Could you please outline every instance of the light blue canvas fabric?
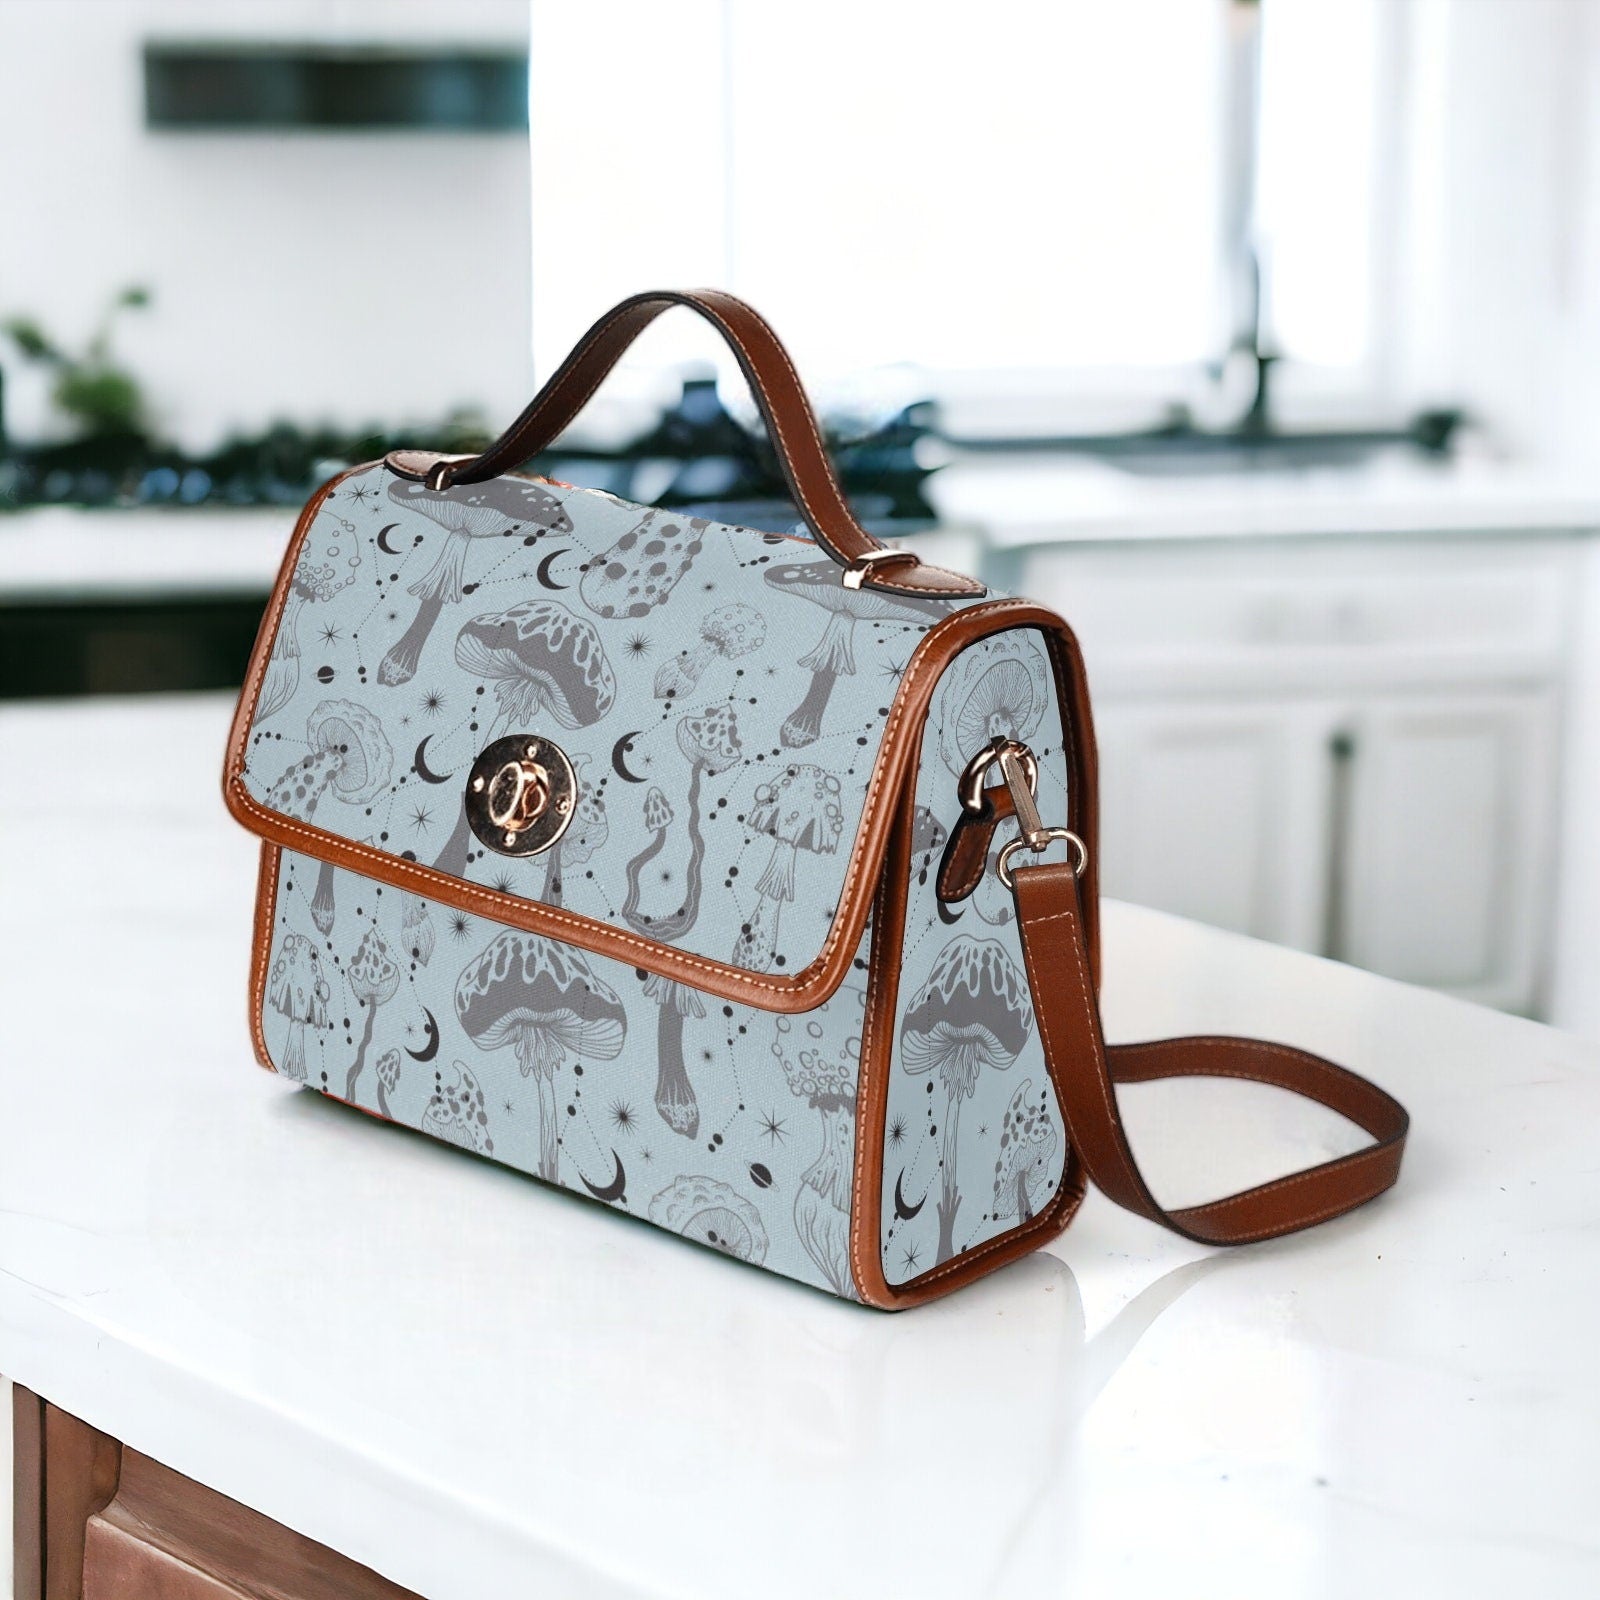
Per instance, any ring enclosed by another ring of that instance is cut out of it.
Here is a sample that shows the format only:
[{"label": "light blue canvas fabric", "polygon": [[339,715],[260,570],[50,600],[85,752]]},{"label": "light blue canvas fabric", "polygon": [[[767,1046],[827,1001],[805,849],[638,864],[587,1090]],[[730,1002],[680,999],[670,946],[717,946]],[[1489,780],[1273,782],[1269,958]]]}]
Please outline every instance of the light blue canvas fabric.
[{"label": "light blue canvas fabric", "polygon": [[[266,811],[339,839],[628,932],[642,953],[640,967],[464,911],[288,848],[279,856],[259,990],[262,1042],[275,1070],[307,1085],[837,1295],[857,1296],[850,1251],[860,1059],[872,928],[835,992],[798,1015],[739,1004],[647,971],[649,949],[670,947],[746,973],[798,974],[829,944],[841,898],[883,863],[853,848],[896,690],[924,634],[966,603],[845,590],[840,568],[806,540],[714,524],[544,482],[508,478],[436,494],[377,465],[343,479],[311,519],[274,635],[245,749],[244,786]],[[903,949],[879,954],[898,970],[879,1247],[886,1281],[905,1283],[1036,1215],[1061,1184],[1067,1149],[1033,1020],[1009,899],[991,876],[960,906],[942,906],[933,890],[940,850],[957,818],[956,774],[996,733],[1029,741],[1041,760],[1040,802],[1048,818],[1066,819],[1064,735],[1044,636],[1015,628],[979,639],[944,670],[923,732],[916,783],[917,833]],[[484,849],[463,820],[464,774],[485,745],[509,732],[538,732],[559,742],[578,772],[575,820],[555,849],[526,860]]]}]

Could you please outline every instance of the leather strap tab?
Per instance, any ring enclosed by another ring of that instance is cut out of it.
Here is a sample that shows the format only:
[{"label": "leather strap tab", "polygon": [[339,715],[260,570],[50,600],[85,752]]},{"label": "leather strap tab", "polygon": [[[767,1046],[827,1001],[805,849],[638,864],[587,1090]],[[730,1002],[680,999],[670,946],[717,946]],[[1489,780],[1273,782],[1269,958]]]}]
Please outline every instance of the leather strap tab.
[{"label": "leather strap tab", "polygon": [[[1292,1233],[1351,1210],[1391,1187],[1397,1179],[1410,1119],[1401,1103],[1366,1079],[1311,1053],[1288,1046],[1245,1038],[1202,1036],[1106,1047],[1089,962],[1078,883],[1070,865],[1053,863],[1015,868],[1013,884],[1023,951],[1046,1058],[1070,1139],[1093,1182],[1115,1202],[1196,1242],[1228,1246]],[[1128,1143],[1113,1085],[1178,1076],[1229,1077],[1278,1087],[1322,1104],[1362,1127],[1376,1141],[1360,1150],[1206,1204],[1168,1212],[1152,1196]]]},{"label": "leather strap tab", "polygon": [[[440,458],[436,487],[475,483],[507,473],[549,446],[570,424],[634,340],[667,308],[678,305],[694,310],[714,326],[733,351],[760,410],[788,488],[821,549],[845,567],[884,548],[856,520],[831,465],[814,412],[790,358],[771,326],[747,303],[720,290],[651,290],[620,302],[593,325],[520,416],[483,454],[457,461]],[[982,596],[986,587],[973,579],[916,561],[895,563],[869,573],[864,586],[900,593],[958,597]]]}]

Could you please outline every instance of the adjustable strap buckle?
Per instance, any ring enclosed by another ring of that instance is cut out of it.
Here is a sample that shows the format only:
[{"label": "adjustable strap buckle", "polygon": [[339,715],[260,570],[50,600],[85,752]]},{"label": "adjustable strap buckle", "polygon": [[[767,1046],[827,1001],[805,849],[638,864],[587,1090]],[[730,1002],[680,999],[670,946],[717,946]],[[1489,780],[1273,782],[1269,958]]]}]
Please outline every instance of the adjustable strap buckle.
[{"label": "adjustable strap buckle", "polygon": [[1045,827],[1037,807],[1038,762],[1030,748],[1021,742],[997,736],[970,761],[957,784],[963,810],[980,814],[984,808],[984,780],[991,766],[997,764],[1009,791],[1019,830],[1018,837],[1001,848],[996,863],[996,874],[1006,889],[1012,889],[1011,858],[1024,848],[1038,856],[1056,841],[1072,847],[1074,876],[1081,877],[1088,864],[1088,852],[1084,841],[1067,827]]}]

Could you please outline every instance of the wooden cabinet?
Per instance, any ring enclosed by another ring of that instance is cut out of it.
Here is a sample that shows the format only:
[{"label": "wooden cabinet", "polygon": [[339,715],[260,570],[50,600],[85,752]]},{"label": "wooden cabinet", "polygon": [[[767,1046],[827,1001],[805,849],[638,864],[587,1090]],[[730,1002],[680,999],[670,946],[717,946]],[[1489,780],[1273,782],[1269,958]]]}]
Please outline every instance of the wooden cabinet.
[{"label": "wooden cabinet", "polygon": [[1059,546],[1030,553],[1014,583],[1061,609],[1083,639],[1095,701],[1102,764],[1103,884],[1107,893],[1504,1008],[1537,1014],[1543,998],[1559,762],[1557,734],[1572,549],[1566,541],[1241,542],[1230,546]]}]

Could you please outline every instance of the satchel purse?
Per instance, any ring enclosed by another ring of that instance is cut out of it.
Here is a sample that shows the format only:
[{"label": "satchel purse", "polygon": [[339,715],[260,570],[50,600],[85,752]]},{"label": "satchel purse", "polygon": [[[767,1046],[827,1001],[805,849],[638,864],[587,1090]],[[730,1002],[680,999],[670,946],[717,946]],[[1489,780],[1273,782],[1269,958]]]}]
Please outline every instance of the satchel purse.
[{"label": "satchel purse", "polygon": [[[849,1299],[896,1309],[942,1294],[1046,1242],[1069,1223],[1091,1178],[1114,1200],[1197,1241],[1231,1245],[1297,1230],[1361,1205],[1396,1181],[1408,1116],[1390,1095],[1341,1067],[1286,1045],[1211,1036],[1107,1047],[1098,1016],[1095,749],[1084,668],[1073,632],[1055,612],[876,543],[851,514],[792,363],[767,323],[729,294],[642,293],[602,317],[507,433],[476,458],[402,451],[334,477],[304,507],[263,621],[225,755],[226,804],[262,842],[249,1017],[260,1063],[315,1090],[649,1220],[715,1249]],[[512,472],[563,431],[640,330],[673,304],[704,316],[734,349],[810,537],[762,533]],[[1288,1089],[1339,1111],[1376,1141],[1340,1158],[1205,1205],[1167,1212],[1152,1198],[1123,1133],[1113,1085],[1181,1075],[1243,1078]]]}]

